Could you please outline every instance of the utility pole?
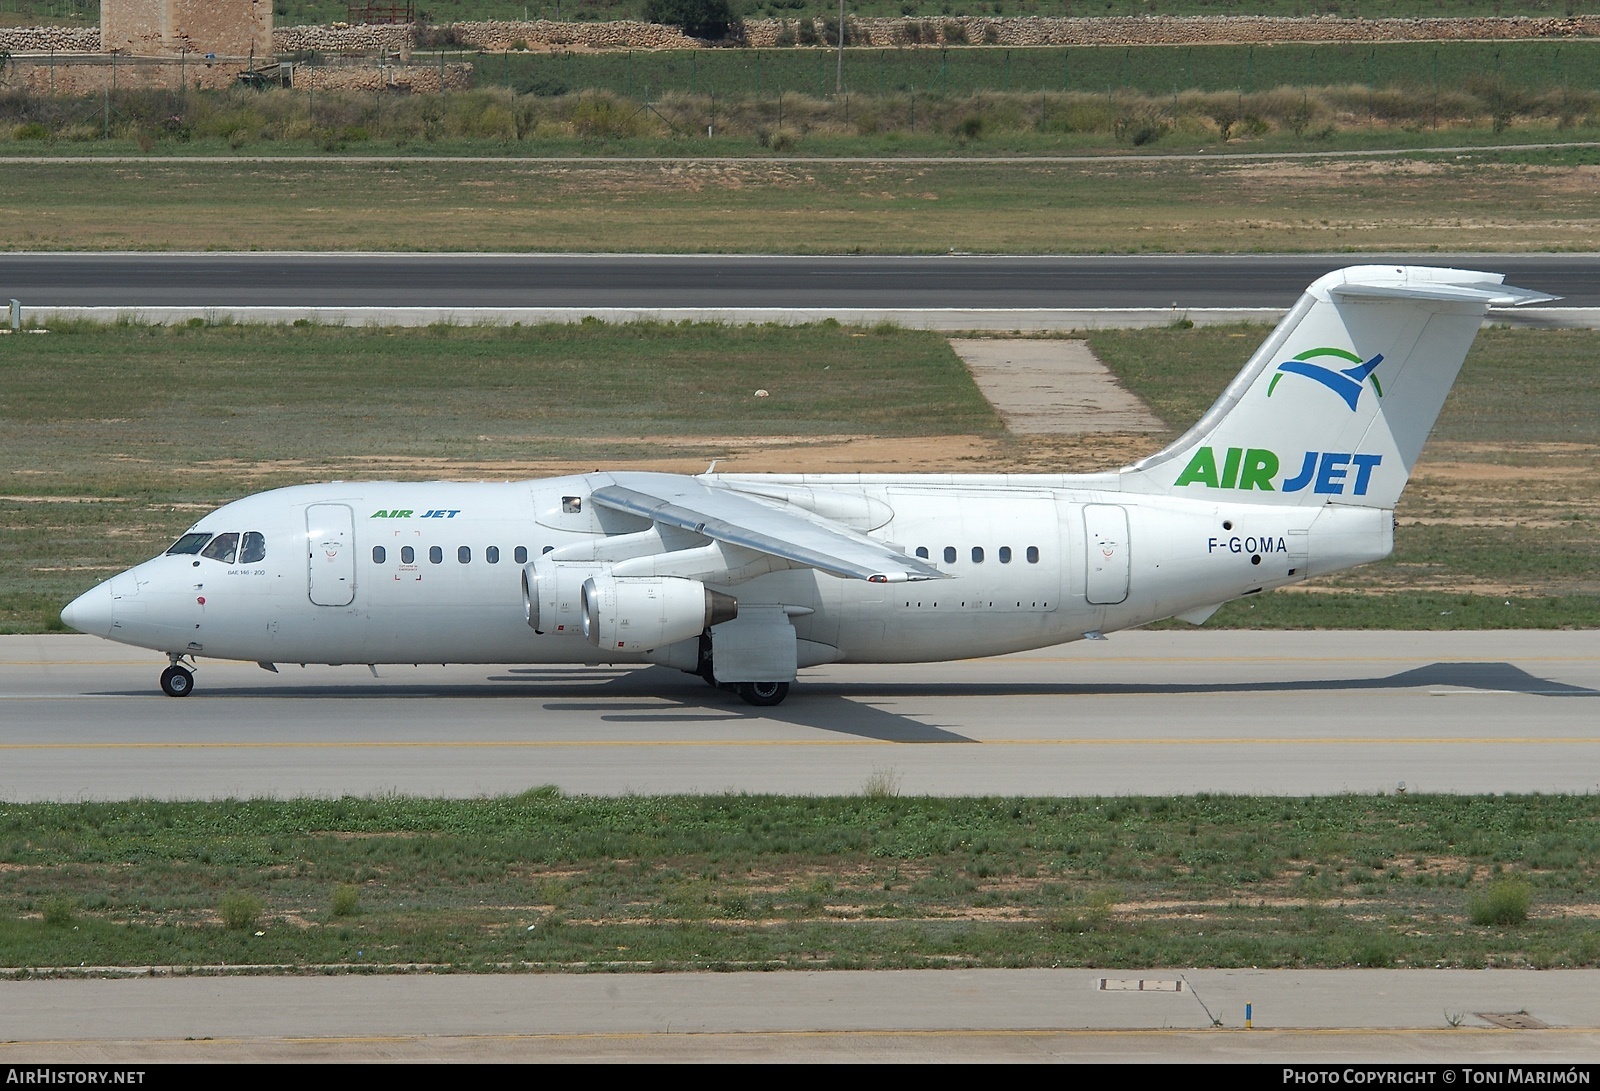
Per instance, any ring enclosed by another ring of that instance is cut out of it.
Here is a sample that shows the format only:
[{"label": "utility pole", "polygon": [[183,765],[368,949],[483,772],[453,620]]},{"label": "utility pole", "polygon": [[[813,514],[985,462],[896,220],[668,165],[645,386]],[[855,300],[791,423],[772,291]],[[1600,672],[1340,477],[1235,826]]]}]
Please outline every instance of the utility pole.
[{"label": "utility pole", "polygon": [[844,0],[840,0],[837,36],[836,96],[842,93],[842,76],[844,52],[845,28],[845,9]]}]

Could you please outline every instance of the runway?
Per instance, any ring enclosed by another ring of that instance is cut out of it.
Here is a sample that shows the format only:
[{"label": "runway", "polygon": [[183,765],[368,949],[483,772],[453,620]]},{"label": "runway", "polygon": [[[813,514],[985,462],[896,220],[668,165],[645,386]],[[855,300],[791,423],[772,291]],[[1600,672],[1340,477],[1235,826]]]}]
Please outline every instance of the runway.
[{"label": "runway", "polygon": [[1448,265],[1504,272],[1511,283],[1560,295],[1562,308],[1600,308],[1600,254],[1390,254],[1045,256],[1037,257],[955,255],[926,257],[718,255],[339,253],[9,253],[0,256],[0,300],[15,297],[28,309],[71,306],[126,307],[636,308],[884,310],[934,308],[972,311],[1034,309],[1288,308],[1310,281],[1332,269],[1354,264]]},{"label": "runway", "polygon": [[376,680],[363,667],[288,667],[275,676],[252,665],[202,661],[194,696],[173,700],[156,689],[162,657],[83,636],[0,637],[0,800],[201,798],[398,793],[466,797],[518,792],[547,783],[584,794],[707,792],[857,793],[871,776],[892,781],[903,794],[1024,795],[1228,792],[1294,795],[1348,792],[1546,792],[1585,792],[1599,789],[1600,632],[1268,632],[1200,631],[1116,633],[1109,639],[988,660],[913,666],[834,666],[806,670],[783,706],[758,711],[688,675],[660,668],[480,667],[382,667]]}]

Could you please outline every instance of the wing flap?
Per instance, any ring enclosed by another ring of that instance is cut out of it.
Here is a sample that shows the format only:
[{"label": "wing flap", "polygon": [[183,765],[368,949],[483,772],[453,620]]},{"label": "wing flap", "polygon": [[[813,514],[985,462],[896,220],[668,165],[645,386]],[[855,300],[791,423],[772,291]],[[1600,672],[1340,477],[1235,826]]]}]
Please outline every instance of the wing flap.
[{"label": "wing flap", "polygon": [[845,578],[891,583],[944,578],[944,574],[927,562],[905,555],[884,543],[815,517],[803,518],[755,498],[678,475],[639,472],[610,474],[611,483],[595,488],[591,494],[594,504],[648,518],[659,524],[681,528],[712,539],[764,553]]}]

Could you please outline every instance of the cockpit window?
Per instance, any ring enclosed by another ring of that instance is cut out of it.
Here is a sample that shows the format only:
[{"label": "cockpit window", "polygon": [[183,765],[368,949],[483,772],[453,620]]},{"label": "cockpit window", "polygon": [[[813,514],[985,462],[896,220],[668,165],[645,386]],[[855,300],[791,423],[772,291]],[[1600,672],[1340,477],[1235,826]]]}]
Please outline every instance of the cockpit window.
[{"label": "cockpit window", "polygon": [[197,553],[211,537],[211,533],[199,532],[197,533],[188,533],[179,538],[166,552],[167,555],[181,555]]},{"label": "cockpit window", "polygon": [[233,563],[239,539],[239,533],[224,533],[216,536],[201,552],[201,556],[225,563]]},{"label": "cockpit window", "polygon": [[259,532],[246,532],[243,537],[239,563],[244,564],[258,563],[264,560],[265,552],[265,536]]}]

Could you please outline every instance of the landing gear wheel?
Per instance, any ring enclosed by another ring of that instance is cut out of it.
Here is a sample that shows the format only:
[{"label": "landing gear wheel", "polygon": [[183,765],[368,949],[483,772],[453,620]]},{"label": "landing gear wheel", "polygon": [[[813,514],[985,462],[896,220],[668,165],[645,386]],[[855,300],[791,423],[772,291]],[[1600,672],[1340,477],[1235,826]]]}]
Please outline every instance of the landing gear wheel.
[{"label": "landing gear wheel", "polygon": [[172,665],[162,672],[160,679],[161,688],[170,697],[183,697],[188,695],[192,692],[194,681],[192,672],[182,666]]},{"label": "landing gear wheel", "polygon": [[781,682],[751,682],[747,683],[738,683],[737,690],[740,697],[749,704],[760,707],[769,707],[778,705],[787,697],[789,690],[789,683]]}]

